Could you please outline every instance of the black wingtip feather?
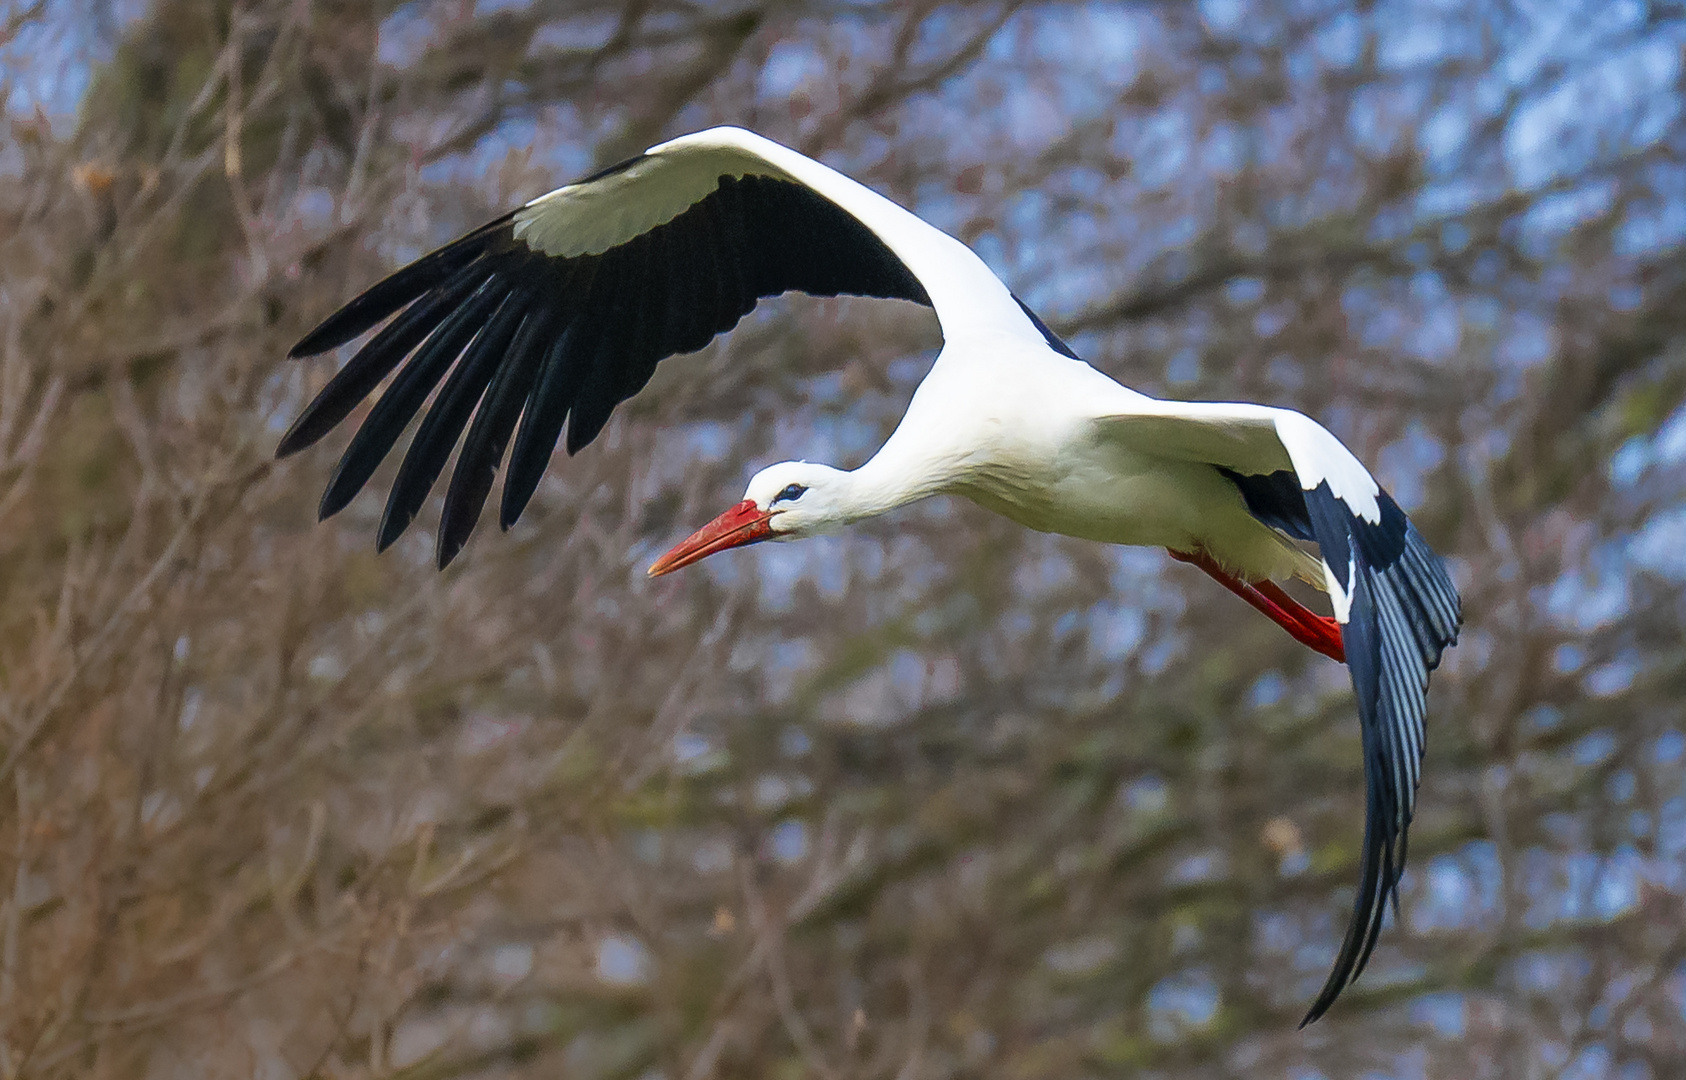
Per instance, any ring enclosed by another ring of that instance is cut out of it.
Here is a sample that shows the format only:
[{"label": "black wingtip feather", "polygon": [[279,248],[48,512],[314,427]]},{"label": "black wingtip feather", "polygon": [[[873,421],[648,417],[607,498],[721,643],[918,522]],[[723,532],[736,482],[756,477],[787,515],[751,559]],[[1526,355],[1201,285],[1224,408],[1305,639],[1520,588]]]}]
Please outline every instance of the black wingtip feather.
[{"label": "black wingtip feather", "polygon": [[555,308],[541,305],[523,323],[491,383],[468,431],[448,488],[438,534],[435,556],[439,569],[446,569],[466,544],[476,525],[495,481],[498,466],[512,434],[522,406],[529,395],[547,347],[551,344],[559,318]]},{"label": "black wingtip feather", "polygon": [[488,252],[503,238],[515,215],[511,212],[418,259],[369,288],[327,318],[289,350],[288,358],[301,358],[320,354],[352,340],[420,296],[443,283],[463,267]]},{"label": "black wingtip feather", "polygon": [[378,548],[383,549],[399,538],[420,511],[510,343],[525,317],[530,297],[524,292],[508,293],[464,353],[413,438],[389,493],[378,535]]},{"label": "black wingtip feather", "polygon": [[638,252],[638,244],[629,244],[606,255],[593,286],[588,310],[576,347],[582,378],[572,394],[565,439],[566,452],[571,456],[590,443],[601,430],[619,399],[615,391],[624,357],[624,340],[610,331],[617,326],[624,326],[626,317],[625,294],[631,286],[633,259]]},{"label": "black wingtip feather", "polygon": [[1302,1029],[1322,1018],[1344,990],[1355,982],[1365,969],[1378,941],[1386,906],[1376,902],[1379,896],[1397,893],[1398,875],[1403,865],[1393,860],[1390,846],[1378,838],[1371,823],[1379,820],[1384,809],[1372,803],[1368,808],[1361,881],[1354,903],[1354,909],[1339,954],[1318,996],[1298,1025]]},{"label": "black wingtip feather", "polygon": [[497,302],[507,290],[493,275],[432,334],[400,372],[367,416],[340,460],[318,509],[322,520],[342,510],[363,487],[459,353],[467,345]]},{"label": "black wingtip feather", "polygon": [[275,456],[278,460],[313,445],[346,418],[412,350],[446,319],[452,311],[483,279],[478,270],[472,268],[460,272],[432,295],[419,298],[359,350],[306,407],[277,445]]},{"label": "black wingtip feather", "polygon": [[1381,709],[1365,700],[1379,695],[1391,668],[1384,662],[1388,636],[1378,622],[1369,568],[1362,566],[1354,584],[1351,617],[1343,632],[1355,688],[1359,694],[1366,795],[1365,831],[1361,850],[1361,876],[1346,934],[1325,984],[1300,1026],[1314,1022],[1325,1014],[1342,992],[1361,976],[1377,944],[1389,898],[1398,910],[1397,888],[1404,869],[1404,835],[1410,820],[1410,803],[1414,798],[1414,785],[1403,791],[1395,776],[1404,753],[1390,731],[1389,717],[1377,715]]},{"label": "black wingtip feather", "polygon": [[507,530],[516,523],[536,490],[562,429],[573,394],[583,373],[584,360],[576,354],[575,341],[588,317],[581,314],[552,343],[541,364],[536,383],[523,411],[505,474],[499,517],[500,528]]}]

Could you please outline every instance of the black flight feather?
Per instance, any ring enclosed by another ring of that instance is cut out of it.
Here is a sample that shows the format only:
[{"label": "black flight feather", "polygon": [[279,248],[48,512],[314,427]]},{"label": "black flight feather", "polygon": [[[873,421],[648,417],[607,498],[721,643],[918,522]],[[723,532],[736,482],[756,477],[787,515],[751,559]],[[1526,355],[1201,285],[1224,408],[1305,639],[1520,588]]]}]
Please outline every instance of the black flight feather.
[{"label": "black flight feather", "polygon": [[1365,828],[1360,857],[1360,878],[1348,927],[1332,970],[1301,1026],[1316,1021],[1363,971],[1375,947],[1389,904],[1399,918],[1398,886],[1405,867],[1425,739],[1426,692],[1429,673],[1437,667],[1444,649],[1456,642],[1461,621],[1461,601],[1443,563],[1385,491],[1377,491],[1378,521],[1368,522],[1324,482],[1306,491],[1292,469],[1251,475],[1218,466],[1218,471],[1235,485],[1252,517],[1293,537],[1317,542],[1320,554],[1351,601],[1341,637],[1359,711],[1366,798]]},{"label": "black flight feather", "polygon": [[278,445],[275,456],[282,458],[314,444],[347,417],[378,385],[419,344],[486,278],[483,269],[472,266],[462,270],[435,293],[419,298],[361,348],[317,395],[291,426]]},{"label": "black flight feather", "polygon": [[364,421],[345,452],[325,492],[319,508],[319,518],[324,519],[344,508],[365,484],[457,356],[478,330],[485,317],[507,291],[507,286],[491,276],[427,340],[408,364],[402,369]]},{"label": "black flight feather", "polygon": [[[310,445],[343,420],[396,369],[397,375],[355,434],[323,496],[320,513],[327,517],[345,506],[367,481],[452,366],[457,365],[407,451],[378,533],[381,546],[391,543],[419,510],[465,426],[469,429],[447,493],[436,555],[442,567],[462,548],[484,504],[505,450],[509,451],[499,515],[505,529],[517,521],[536,489],[559,441],[573,454],[596,439],[618,403],[644,388],[662,358],[698,350],[753,309],[759,299],[798,289],[818,295],[851,294],[931,302],[916,278],[865,225],[821,195],[799,184],[771,177],[723,175],[715,189],[670,220],[600,254],[549,257],[515,238],[512,212],[406,266],[346,305],[295,346],[291,355],[310,355],[339,346],[394,315],[303,412],[277,449],[283,455]],[[646,159],[639,156],[602,171],[595,179],[613,178]]]},{"label": "black flight feather", "polygon": [[1239,491],[1250,514],[1256,519],[1297,539],[1313,540],[1312,524],[1298,476],[1291,470],[1279,470],[1266,474],[1243,474],[1220,466],[1216,469],[1233,483]]},{"label": "black flight feather", "polygon": [[289,352],[289,358],[307,357],[333,349],[357,337],[418,297],[442,284],[463,267],[485,254],[504,237],[515,214],[511,212],[420,258],[375,285],[351,301],[305,336]]},{"label": "black flight feather", "polygon": [[624,323],[624,311],[619,302],[628,286],[628,261],[631,244],[610,251],[599,270],[575,345],[580,377],[573,387],[564,446],[570,456],[590,443],[601,430],[618,399],[615,392],[620,374],[621,348],[628,328]]},{"label": "black flight feather", "polygon": [[669,250],[670,290],[673,300],[672,313],[667,345],[675,355],[693,352],[706,344],[710,336],[701,312],[702,296],[705,284],[693,270],[699,259],[697,229],[677,218],[657,239]]},{"label": "black flight feather", "polygon": [[521,326],[503,364],[498,369],[473,420],[448,487],[435,556],[441,570],[450,563],[468,540],[495,480],[497,470],[522,409],[532,389],[546,350],[558,340],[556,327],[563,315],[557,308],[538,305]]},{"label": "black flight feather", "polygon": [[377,536],[377,550],[383,550],[401,536],[424,502],[527,313],[530,295],[521,289],[506,295],[493,315],[465,351],[414,436],[389,493]]},{"label": "black flight feather", "polygon": [[1426,694],[1429,675],[1438,665],[1444,650],[1458,639],[1462,604],[1445,566],[1386,492],[1377,492],[1378,522],[1367,521],[1333,493],[1326,481],[1302,493],[1303,515],[1292,506],[1286,486],[1274,472],[1267,477],[1241,477],[1237,483],[1253,515],[1294,535],[1307,525],[1323,557],[1351,599],[1347,621],[1342,628],[1343,645],[1358,707],[1366,791],[1366,821],[1360,857],[1360,880],[1347,930],[1333,968],[1301,1026],[1317,1020],[1364,969],[1374,950],[1388,904],[1399,914],[1398,884],[1404,871],[1426,736]]},{"label": "black flight feather", "polygon": [[550,345],[538,369],[536,382],[522,414],[505,476],[500,506],[500,527],[507,530],[517,521],[538,486],[565,421],[574,391],[584,371],[575,346],[584,319],[576,315]]},{"label": "black flight feather", "polygon": [[743,234],[741,202],[736,198],[736,185],[723,185],[712,200],[708,200],[705,208],[712,216],[713,231],[716,241],[719,278],[719,306],[715,326],[720,332],[731,329],[755,303],[757,297],[747,296],[743,264]]}]

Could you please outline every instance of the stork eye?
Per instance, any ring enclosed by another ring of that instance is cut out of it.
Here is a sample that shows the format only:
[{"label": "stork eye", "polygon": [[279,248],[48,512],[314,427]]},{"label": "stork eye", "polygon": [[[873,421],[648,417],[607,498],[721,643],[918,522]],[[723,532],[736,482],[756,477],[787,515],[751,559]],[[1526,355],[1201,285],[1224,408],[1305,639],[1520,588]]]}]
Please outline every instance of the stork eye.
[{"label": "stork eye", "polygon": [[807,488],[802,485],[793,483],[788,485],[773,498],[770,505],[774,505],[783,501],[794,501],[798,499],[806,492]]}]

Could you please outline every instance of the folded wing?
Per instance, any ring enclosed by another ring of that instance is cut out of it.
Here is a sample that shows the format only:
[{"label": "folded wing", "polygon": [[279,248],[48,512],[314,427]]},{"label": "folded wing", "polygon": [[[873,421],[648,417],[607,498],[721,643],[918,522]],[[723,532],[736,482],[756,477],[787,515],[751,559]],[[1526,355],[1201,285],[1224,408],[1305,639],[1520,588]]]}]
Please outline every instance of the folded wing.
[{"label": "folded wing", "polygon": [[1404,867],[1425,739],[1426,691],[1430,674],[1459,633],[1462,603],[1444,564],[1358,460],[1329,432],[1300,413],[1249,404],[1150,402],[1140,413],[1101,420],[1108,435],[1157,456],[1209,463],[1233,480],[1254,517],[1295,537],[1318,543],[1328,590],[1339,622],[1360,716],[1366,787],[1366,818],[1359,885],[1348,930],[1330,976],[1301,1025],[1315,1021],[1361,973],[1375,945],[1389,897],[1397,910],[1397,886]]}]

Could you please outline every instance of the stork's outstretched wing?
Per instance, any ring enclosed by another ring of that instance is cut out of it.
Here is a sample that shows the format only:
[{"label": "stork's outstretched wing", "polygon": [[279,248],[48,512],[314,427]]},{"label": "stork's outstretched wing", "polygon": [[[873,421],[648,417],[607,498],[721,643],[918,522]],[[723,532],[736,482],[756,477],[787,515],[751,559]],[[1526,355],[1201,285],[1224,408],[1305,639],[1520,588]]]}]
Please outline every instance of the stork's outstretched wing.
[{"label": "stork's outstretched wing", "polygon": [[1444,564],[1358,460],[1327,430],[1298,412],[1255,405],[1151,401],[1137,414],[1105,418],[1101,423],[1108,435],[1155,456],[1210,463],[1232,479],[1254,517],[1295,537],[1317,542],[1359,709],[1367,798],[1360,880],[1351,921],[1332,972],[1301,1025],[1315,1021],[1362,971],[1375,945],[1389,897],[1397,908],[1397,885],[1403,871],[1425,740],[1426,692],[1429,676],[1461,626],[1461,600]]},{"label": "stork's outstretched wing", "polygon": [[443,380],[407,452],[387,501],[377,541],[383,549],[401,535],[425,501],[460,438],[463,448],[447,492],[436,553],[442,568],[458,553],[476,523],[513,435],[499,515],[506,529],[522,515],[566,426],[566,448],[573,454],[597,437],[617,404],[641,390],[662,358],[699,349],[766,298],[788,291],[906,299],[933,307],[946,336],[987,330],[1043,341],[1045,331],[968,247],[868,188],[795,151],[741,129],[717,128],[680,138],[545,195],[418,260],[367,290],[301,340],[289,355],[310,356],[338,347],[396,315],[358,351],[299,417],[277,448],[281,457],[311,445],[340,423],[395,369],[399,371],[350,442],[321,501],[321,517],[338,512],[357,494]]}]

